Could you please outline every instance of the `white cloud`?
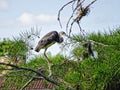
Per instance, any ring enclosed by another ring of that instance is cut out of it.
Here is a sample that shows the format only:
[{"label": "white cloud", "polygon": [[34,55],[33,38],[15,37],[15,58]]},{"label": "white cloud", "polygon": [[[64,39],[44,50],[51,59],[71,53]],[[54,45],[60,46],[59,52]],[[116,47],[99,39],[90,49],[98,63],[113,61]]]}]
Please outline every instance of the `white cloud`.
[{"label": "white cloud", "polygon": [[50,15],[42,14],[36,15],[29,13],[24,13],[18,17],[17,20],[18,22],[24,25],[33,24],[42,24],[55,23],[57,20],[57,16],[55,15]]},{"label": "white cloud", "polygon": [[0,9],[7,9],[8,7],[8,2],[5,0],[0,0]]}]

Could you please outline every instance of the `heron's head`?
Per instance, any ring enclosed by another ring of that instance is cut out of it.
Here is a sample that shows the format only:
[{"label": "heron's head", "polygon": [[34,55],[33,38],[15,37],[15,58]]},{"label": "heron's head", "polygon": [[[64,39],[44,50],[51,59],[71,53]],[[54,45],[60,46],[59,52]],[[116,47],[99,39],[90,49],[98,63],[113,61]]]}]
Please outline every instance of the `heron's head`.
[{"label": "heron's head", "polygon": [[60,37],[64,36],[68,37],[68,36],[64,31],[60,31],[62,32],[59,32]]}]

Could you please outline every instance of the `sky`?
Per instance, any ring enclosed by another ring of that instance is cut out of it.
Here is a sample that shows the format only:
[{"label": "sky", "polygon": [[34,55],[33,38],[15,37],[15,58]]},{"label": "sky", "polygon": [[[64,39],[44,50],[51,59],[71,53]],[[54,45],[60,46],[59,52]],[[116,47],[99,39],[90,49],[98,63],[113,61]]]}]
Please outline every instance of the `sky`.
[{"label": "sky", "polygon": [[[57,20],[57,16],[58,12],[62,5],[63,5],[69,1],[71,0],[0,0],[0,38],[11,38],[14,36],[18,36],[19,34],[20,33],[25,31],[25,30],[29,31],[33,27],[39,27],[37,28],[41,29],[41,36],[44,35],[49,32],[54,30],[59,31],[66,31],[65,28],[65,22],[68,20],[65,18],[69,17],[68,13],[70,13],[70,9],[71,9],[70,5],[68,6],[62,11],[61,16],[63,22],[63,28],[60,28],[59,24]],[[91,6],[90,11],[90,13],[85,17],[81,20],[81,26],[87,33],[101,31],[102,33],[105,29],[107,32],[107,30],[115,28],[120,26],[120,10],[119,12],[120,6],[120,0],[98,0]],[[77,27],[74,31],[75,32],[77,33],[79,31]],[[86,0],[88,2],[93,0]]]}]

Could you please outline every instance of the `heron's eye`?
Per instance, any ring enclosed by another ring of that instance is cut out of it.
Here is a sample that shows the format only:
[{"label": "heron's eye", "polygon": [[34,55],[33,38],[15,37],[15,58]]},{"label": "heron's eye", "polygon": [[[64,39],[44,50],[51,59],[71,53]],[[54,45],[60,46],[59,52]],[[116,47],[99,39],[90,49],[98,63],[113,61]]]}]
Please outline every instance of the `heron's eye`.
[{"label": "heron's eye", "polygon": [[39,43],[43,43],[43,40],[40,40]]},{"label": "heron's eye", "polygon": [[65,33],[66,32],[62,32],[63,36]]},{"label": "heron's eye", "polygon": [[43,40],[40,41],[43,42]]}]

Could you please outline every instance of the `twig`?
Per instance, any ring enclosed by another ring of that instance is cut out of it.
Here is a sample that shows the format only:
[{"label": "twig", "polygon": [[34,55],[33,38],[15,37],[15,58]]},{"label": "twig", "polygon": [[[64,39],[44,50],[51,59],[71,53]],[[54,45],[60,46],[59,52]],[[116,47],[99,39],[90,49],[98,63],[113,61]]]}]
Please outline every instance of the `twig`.
[{"label": "twig", "polygon": [[80,22],[77,22],[79,29],[83,36],[85,36],[85,33],[84,32],[86,31],[82,30],[82,29],[79,23]]},{"label": "twig", "polygon": [[73,0],[69,2],[62,6],[58,12],[58,19],[61,29],[62,27],[62,25],[60,20],[60,16],[61,12],[64,8],[65,7],[71,3],[77,0]]},{"label": "twig", "polygon": [[[83,2],[79,4],[78,3],[81,1],[79,0],[78,0],[77,4],[78,5],[74,8],[72,13],[69,19],[68,20],[67,24],[66,25],[66,31],[68,31],[68,27],[70,22],[73,17],[74,14],[78,7],[79,5],[80,7]],[[70,27],[69,35],[70,37],[71,29]],[[73,7],[72,6],[72,8],[73,8]],[[71,24],[72,24],[72,23],[71,22]]]},{"label": "twig", "polygon": [[[19,90],[24,90],[33,80],[37,79],[41,79],[44,78],[37,75],[35,73],[33,77],[32,75],[30,79],[27,83],[26,81],[25,85]],[[39,71],[40,71],[40,70],[39,69]],[[42,71],[41,70],[41,72],[42,72]]]},{"label": "twig", "polygon": [[93,1],[89,4],[85,7],[88,8],[93,4],[93,3],[97,1],[98,0],[95,0]]},{"label": "twig", "polygon": [[93,40],[88,40],[91,42],[95,44],[96,44],[104,46],[112,46],[114,45],[109,45],[98,42],[97,42]]},{"label": "twig", "polygon": [[31,78],[20,90],[24,90],[34,79],[35,78]]},{"label": "twig", "polygon": [[12,68],[10,68],[12,69],[6,68],[0,68],[0,70],[16,70]]},{"label": "twig", "polygon": [[[80,33],[81,31],[84,36],[84,34],[81,27],[80,26],[80,22],[79,24],[80,20],[84,17],[82,16],[86,16],[87,15],[89,11],[89,7],[96,1],[98,0],[94,0],[85,7],[84,8],[82,4],[86,1],[84,0],[73,0],[69,2],[62,6],[58,13],[58,20],[61,27],[62,28],[61,22],[60,19],[60,15],[62,10],[67,6],[72,3],[73,3],[72,7],[72,11],[73,10],[71,15],[69,19],[68,20],[67,24],[66,25],[66,32],[68,32],[68,27],[69,29],[69,35],[70,37],[70,34],[72,31],[73,24],[76,22],[77,23],[80,30]],[[76,3],[77,3],[76,7],[74,9],[73,5]],[[75,16],[74,15],[76,12],[76,16],[77,17],[73,18]],[[71,21],[72,17],[73,19],[73,21]],[[70,28],[69,28],[69,24],[70,24]]]}]

